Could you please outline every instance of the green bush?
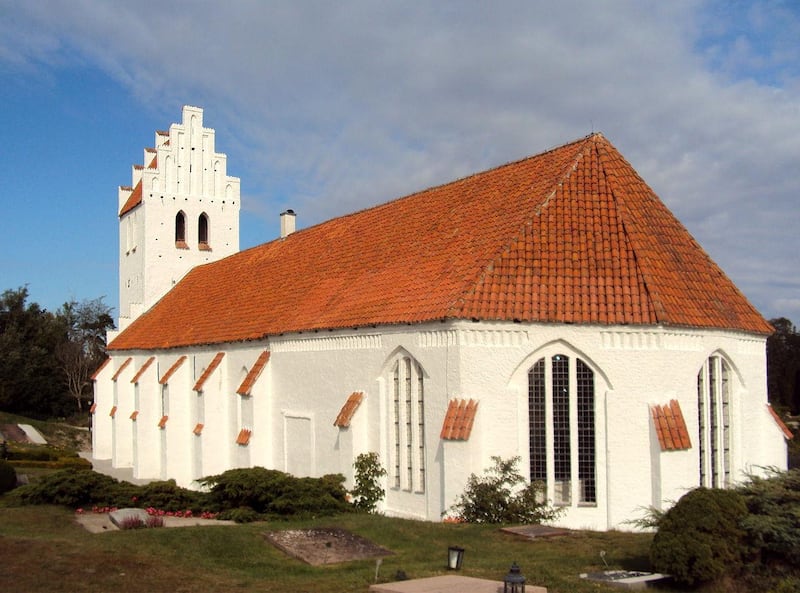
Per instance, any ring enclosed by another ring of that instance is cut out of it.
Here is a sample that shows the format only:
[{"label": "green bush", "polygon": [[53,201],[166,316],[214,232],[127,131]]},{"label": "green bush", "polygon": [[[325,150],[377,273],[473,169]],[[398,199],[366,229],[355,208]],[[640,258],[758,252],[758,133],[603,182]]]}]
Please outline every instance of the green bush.
[{"label": "green bush", "polygon": [[28,446],[16,445],[8,449],[8,459],[11,461],[37,461],[41,462],[56,461],[61,457],[65,456],[65,452],[56,449],[51,447],[43,446]]},{"label": "green bush", "polygon": [[191,510],[195,512],[208,510],[208,498],[206,494],[177,486],[175,480],[155,481],[139,487],[132,493],[127,506],[135,506],[143,508],[152,507],[156,509],[167,511],[176,511]]},{"label": "green bush", "polygon": [[311,514],[316,515],[331,514],[347,510],[346,492],[343,486],[344,478],[340,475],[330,475],[319,478],[297,478],[280,471],[257,467],[251,468],[229,470],[219,475],[204,478],[201,483],[210,488],[209,497],[212,508],[221,512],[247,507],[259,514],[278,515]]},{"label": "green bush", "polygon": [[762,564],[771,565],[779,564],[800,567],[800,469],[794,469],[787,472],[774,472],[768,477],[751,476],[748,481],[737,489],[744,498],[749,514],[742,524],[752,542],[760,552]]},{"label": "green bush", "polygon": [[[61,470],[43,477],[37,482],[19,487],[10,494],[13,500],[21,504],[50,504],[61,505],[75,508],[87,506],[116,506],[126,497],[126,486],[113,478],[90,470]],[[136,488],[128,483],[127,487]],[[126,498],[130,501],[130,493]]]},{"label": "green bush", "polygon": [[32,468],[63,469],[71,468],[91,470],[93,466],[89,460],[78,457],[63,457],[56,460],[14,460],[9,462],[13,467]]},{"label": "green bush", "polygon": [[518,470],[519,456],[504,460],[497,456],[492,456],[494,466],[486,470],[483,477],[472,474],[468,479],[465,491],[450,509],[458,520],[471,523],[494,523],[498,524],[519,523],[539,523],[554,520],[562,511],[548,505],[545,499],[543,484],[538,482],[528,483]]},{"label": "green bush", "polygon": [[263,517],[259,513],[248,507],[232,509],[221,512],[218,516],[218,519],[223,520],[233,521],[237,523],[245,523],[254,522],[259,520]]},{"label": "green bush", "polygon": [[317,478],[306,477],[300,478],[291,478],[280,495],[275,498],[267,511],[282,516],[295,516],[299,515],[314,516],[332,515],[350,510],[350,506],[346,501],[346,491],[343,485],[345,478],[338,473]]},{"label": "green bush", "polygon": [[715,581],[724,577],[737,577],[742,571],[745,561],[750,560],[751,550],[747,544],[747,535],[742,525],[748,514],[744,496],[735,491],[715,489],[698,488],[685,494],[658,522],[658,530],[651,545],[650,556],[653,568],[657,571],[671,574],[677,582],[691,586]]},{"label": "green bush", "polygon": [[385,491],[380,484],[380,479],[388,474],[381,465],[378,453],[372,452],[359,454],[354,463],[355,474],[354,487],[350,492],[353,498],[353,504],[356,509],[363,512],[371,513],[375,512],[377,505],[385,496]]},{"label": "green bush", "polygon": [[3,494],[15,488],[17,481],[16,472],[13,466],[4,460],[0,460],[0,494]]}]

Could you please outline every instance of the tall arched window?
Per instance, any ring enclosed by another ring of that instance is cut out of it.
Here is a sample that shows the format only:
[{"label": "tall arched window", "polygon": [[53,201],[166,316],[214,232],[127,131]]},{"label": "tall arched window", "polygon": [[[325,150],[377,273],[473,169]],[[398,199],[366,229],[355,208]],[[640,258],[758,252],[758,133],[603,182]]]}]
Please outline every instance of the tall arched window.
[{"label": "tall arched window", "polygon": [[208,217],[205,213],[201,213],[198,219],[198,247],[202,250],[210,250],[209,241]]},{"label": "tall arched window", "polygon": [[392,442],[391,459],[391,483],[394,488],[417,492],[425,492],[425,465],[424,381],[421,366],[407,355],[398,358],[391,368],[391,438]]},{"label": "tall arched window", "polygon": [[701,486],[723,488],[731,486],[731,425],[730,386],[731,374],[729,364],[720,356],[716,355],[708,358],[698,374],[697,384],[698,394],[699,458],[699,481]]},{"label": "tall arched window", "polygon": [[186,241],[186,215],[181,211],[179,211],[176,216],[175,221],[175,239],[176,247],[181,248],[188,248]]},{"label": "tall arched window", "polygon": [[[596,445],[594,395],[594,373],[584,361],[561,354],[557,354],[551,357],[541,358],[531,368],[528,374],[529,441],[530,480],[546,483],[548,494],[557,505],[569,505],[573,503],[573,485],[577,484],[576,494],[578,504],[596,504]],[[573,462],[573,451],[577,452],[577,467]],[[548,408],[551,419],[548,424]]]}]

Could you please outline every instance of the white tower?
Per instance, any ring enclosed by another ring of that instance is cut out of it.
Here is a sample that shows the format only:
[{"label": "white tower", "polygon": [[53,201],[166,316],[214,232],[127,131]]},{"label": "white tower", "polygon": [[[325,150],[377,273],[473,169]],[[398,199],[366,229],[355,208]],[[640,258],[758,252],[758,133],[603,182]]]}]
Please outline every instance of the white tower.
[{"label": "white tower", "polygon": [[215,152],[215,130],[203,127],[203,109],[185,105],[182,110],[182,123],[171,125],[168,132],[156,131],[154,148],[144,150],[144,165],[134,165],[132,173],[132,186],[119,188],[120,256],[119,271],[119,331],[123,329],[160,299],[194,266],[220,259],[239,251],[240,179],[227,175],[226,155]]}]

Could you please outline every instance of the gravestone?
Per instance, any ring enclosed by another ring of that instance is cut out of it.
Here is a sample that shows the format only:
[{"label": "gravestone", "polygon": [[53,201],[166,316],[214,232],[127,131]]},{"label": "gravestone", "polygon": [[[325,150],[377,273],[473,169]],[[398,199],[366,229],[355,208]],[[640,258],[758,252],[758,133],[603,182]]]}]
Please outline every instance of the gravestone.
[{"label": "gravestone", "polygon": [[120,529],[126,523],[130,523],[135,521],[139,521],[143,524],[147,523],[149,516],[145,510],[138,508],[123,508],[109,513],[109,517],[112,523]]}]

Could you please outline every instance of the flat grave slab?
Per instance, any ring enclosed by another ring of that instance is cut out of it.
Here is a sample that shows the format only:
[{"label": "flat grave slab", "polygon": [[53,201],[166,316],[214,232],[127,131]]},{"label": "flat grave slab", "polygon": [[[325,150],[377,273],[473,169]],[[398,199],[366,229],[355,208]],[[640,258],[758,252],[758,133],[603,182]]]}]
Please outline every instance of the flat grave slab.
[{"label": "flat grave slab", "polygon": [[283,530],[264,533],[264,537],[276,547],[294,558],[315,566],[365,559],[385,557],[394,553],[358,535],[341,528],[315,528],[313,529]]},{"label": "flat grave slab", "polygon": [[670,578],[669,575],[639,571],[611,570],[602,572],[580,574],[581,578],[604,583],[608,585],[630,590],[641,590],[645,589],[651,585]]},{"label": "flat grave slab", "polygon": [[[439,576],[371,585],[369,591],[373,593],[502,593],[504,587],[503,582],[457,575],[445,575]],[[526,585],[526,593],[547,593],[547,589],[542,587]]]}]

